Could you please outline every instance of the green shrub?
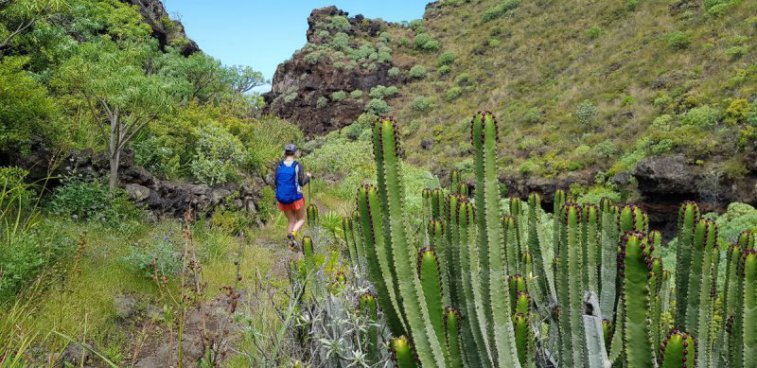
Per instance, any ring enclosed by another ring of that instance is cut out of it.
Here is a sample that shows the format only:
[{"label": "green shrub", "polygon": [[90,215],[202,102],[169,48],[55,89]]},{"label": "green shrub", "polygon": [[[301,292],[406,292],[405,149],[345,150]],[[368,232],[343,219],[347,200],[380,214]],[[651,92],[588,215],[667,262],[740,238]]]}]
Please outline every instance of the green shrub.
[{"label": "green shrub", "polygon": [[540,108],[534,107],[527,110],[523,117],[523,121],[528,124],[536,124],[542,122],[542,111]]},{"label": "green shrub", "polygon": [[666,40],[669,48],[676,50],[680,50],[688,48],[690,44],[690,40],[689,37],[685,32],[675,31],[670,33],[666,36]]},{"label": "green shrub", "polygon": [[728,245],[736,241],[741,231],[748,229],[757,229],[757,209],[746,203],[735,202],[728,205],[727,211],[722,215],[717,218],[716,222],[718,226],[720,236]]},{"label": "green shrub", "polygon": [[382,99],[395,96],[399,91],[396,86],[391,86],[387,87],[380,85],[371,89],[369,94],[371,98],[378,99]]},{"label": "green shrub", "polygon": [[690,109],[683,117],[681,121],[682,125],[688,125],[701,128],[708,128],[713,127],[718,124],[722,117],[722,113],[719,109],[706,105]]},{"label": "green shrub", "polygon": [[378,99],[373,99],[369,101],[365,108],[365,111],[372,114],[380,116],[388,113],[390,109],[388,104],[384,100]]},{"label": "green shrub", "polygon": [[166,235],[143,242],[132,244],[129,251],[129,255],[124,258],[125,264],[146,278],[150,279],[154,276],[170,278],[179,274],[183,266],[181,248],[169,235]]},{"label": "green shrub", "polygon": [[291,92],[284,97],[284,102],[287,104],[289,104],[293,102],[297,99],[298,95],[298,93],[296,92]]},{"label": "green shrub", "polygon": [[592,154],[595,158],[600,159],[606,159],[614,157],[618,153],[618,149],[614,142],[609,140],[605,140],[595,145],[592,150]]},{"label": "green shrub", "polygon": [[444,66],[440,66],[437,71],[440,76],[448,75],[452,70],[450,66],[448,65],[442,65]]},{"label": "green shrub", "polygon": [[324,96],[320,96],[317,100],[316,107],[319,108],[323,108],[327,106],[329,101],[327,100],[329,99]]},{"label": "green shrub", "polygon": [[725,52],[726,56],[733,60],[739,59],[749,52],[749,48],[746,46],[735,46],[728,48]]},{"label": "green shrub", "polygon": [[420,33],[415,36],[414,43],[415,48],[425,51],[437,51],[440,47],[440,43],[428,34],[426,33]]},{"label": "green shrub", "polygon": [[347,97],[347,93],[344,91],[336,91],[331,94],[331,100],[335,102],[339,102],[345,100]]},{"label": "green shrub", "polygon": [[447,90],[447,91],[444,96],[445,100],[449,102],[454,100],[461,96],[463,91],[461,87],[457,86],[454,86]]},{"label": "green shrub", "polygon": [[401,70],[397,67],[393,67],[388,70],[388,76],[392,78],[394,78],[398,77],[402,74]]},{"label": "green shrub", "polygon": [[351,51],[350,43],[350,39],[348,34],[340,32],[333,37],[329,44],[334,50],[345,51]]},{"label": "green shrub", "polygon": [[626,0],[626,6],[627,10],[632,11],[634,11],[638,9],[639,4],[639,0]]},{"label": "green shrub", "polygon": [[596,107],[590,100],[585,100],[577,105],[575,113],[579,124],[581,125],[583,129],[589,129],[593,128],[595,123],[598,112]]},{"label": "green shrub", "polygon": [[467,73],[466,72],[459,74],[455,79],[455,84],[462,87],[468,86],[472,84],[472,77]]},{"label": "green shrub", "polygon": [[455,63],[457,57],[455,53],[451,52],[448,51],[443,53],[438,57],[437,62],[437,66],[442,66],[451,65]]},{"label": "green shrub", "polygon": [[237,137],[221,127],[210,125],[198,129],[195,156],[190,163],[191,172],[194,178],[201,183],[212,185],[223,184],[235,180],[238,176],[238,168],[245,162],[245,148]]},{"label": "green shrub", "polygon": [[416,19],[411,21],[408,25],[411,29],[418,33],[422,33],[424,30],[423,24],[423,20],[421,19]]},{"label": "green shrub", "polygon": [[651,128],[653,128],[659,130],[666,131],[670,129],[673,121],[673,117],[671,115],[665,114],[659,116],[655,118],[651,124]]},{"label": "green shrub", "polygon": [[328,26],[329,29],[340,31],[348,31],[351,29],[351,25],[348,19],[344,16],[337,15],[330,18],[330,22]]},{"label": "green shrub", "polygon": [[541,167],[536,160],[532,159],[528,159],[521,164],[519,168],[520,173],[526,175],[532,174],[536,174],[541,171]]},{"label": "green shrub", "polygon": [[126,229],[134,222],[142,219],[143,211],[132,204],[124,190],[117,189],[114,193],[110,193],[107,185],[98,181],[88,182],[76,180],[71,180],[56,189],[48,206],[51,213],[69,218],[74,220],[96,222],[109,227]]},{"label": "green shrub", "polygon": [[430,110],[434,105],[433,98],[430,97],[418,96],[411,103],[411,108],[416,111],[423,112]]},{"label": "green shrub", "polygon": [[596,25],[594,25],[587,30],[586,34],[589,39],[594,40],[598,38],[603,33],[603,29],[600,27]]},{"label": "green shrub", "polygon": [[490,8],[483,12],[482,19],[485,22],[491,21],[504,15],[508,12],[517,8],[520,4],[520,0],[505,0]]},{"label": "green shrub", "polygon": [[427,70],[424,66],[420,65],[415,65],[410,69],[409,74],[410,77],[416,79],[421,79],[425,78],[427,74]]},{"label": "green shrub", "polygon": [[359,99],[363,97],[364,93],[362,90],[355,90],[350,93],[350,97],[354,99]]},{"label": "green shrub", "polygon": [[726,121],[730,123],[740,123],[745,122],[750,115],[751,107],[746,99],[734,99],[729,105],[724,114]]}]

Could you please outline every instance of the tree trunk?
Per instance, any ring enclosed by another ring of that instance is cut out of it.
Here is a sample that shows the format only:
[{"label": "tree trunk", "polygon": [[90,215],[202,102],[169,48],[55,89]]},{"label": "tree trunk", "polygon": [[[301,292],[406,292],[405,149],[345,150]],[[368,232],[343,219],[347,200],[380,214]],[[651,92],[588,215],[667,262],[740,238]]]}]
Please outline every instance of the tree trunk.
[{"label": "tree trunk", "polygon": [[116,152],[116,154],[110,156],[109,165],[110,165],[109,182],[109,191],[112,193],[117,188],[119,183],[118,176],[119,167],[120,161],[120,152]]}]

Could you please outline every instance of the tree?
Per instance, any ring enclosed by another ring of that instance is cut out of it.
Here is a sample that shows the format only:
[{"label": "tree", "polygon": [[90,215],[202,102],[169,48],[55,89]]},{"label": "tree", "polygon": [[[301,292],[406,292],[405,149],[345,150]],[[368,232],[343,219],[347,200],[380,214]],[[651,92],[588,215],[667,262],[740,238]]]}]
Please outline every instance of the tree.
[{"label": "tree", "polygon": [[153,74],[146,74],[143,67],[152,57],[151,50],[127,44],[120,47],[108,40],[82,44],[78,54],[70,59],[61,67],[56,84],[75,93],[81,94],[86,102],[96,125],[100,128],[104,140],[107,144],[110,170],[109,175],[109,187],[112,192],[118,185],[118,174],[121,154],[133,137],[147,125],[173,109],[176,101],[170,93],[172,80]]},{"label": "tree", "polygon": [[162,56],[159,61],[160,65],[159,69],[159,73],[166,77],[172,78],[176,81],[177,93],[180,94],[185,103],[195,100],[201,103],[205,103],[218,98],[227,88],[223,80],[224,71],[223,67],[219,61],[203,53],[195,53],[187,57],[181,55],[176,53],[170,53]]},{"label": "tree", "polygon": [[11,43],[16,37],[29,30],[38,22],[46,18],[60,10],[66,1],[62,0],[0,0],[0,56],[2,56],[11,45]]},{"label": "tree", "polygon": [[254,70],[248,66],[232,66],[226,68],[227,72],[227,80],[233,91],[240,93],[246,93],[256,87],[265,85],[270,83],[264,78],[262,73]]}]

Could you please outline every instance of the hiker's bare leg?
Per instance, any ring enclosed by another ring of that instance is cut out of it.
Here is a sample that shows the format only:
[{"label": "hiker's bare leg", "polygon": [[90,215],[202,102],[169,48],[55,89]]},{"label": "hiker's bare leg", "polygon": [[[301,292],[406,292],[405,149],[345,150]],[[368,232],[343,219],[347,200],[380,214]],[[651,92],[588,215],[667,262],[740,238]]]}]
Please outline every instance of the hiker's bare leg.
[{"label": "hiker's bare leg", "polygon": [[284,212],[288,220],[288,224],[287,233],[290,234],[293,232],[294,226],[297,220],[296,217],[295,211],[291,211],[289,210]]},{"label": "hiker's bare leg", "polygon": [[305,207],[303,207],[293,212],[295,213],[296,221],[293,227],[293,232],[298,232],[302,227],[305,223],[306,219],[306,211]]}]

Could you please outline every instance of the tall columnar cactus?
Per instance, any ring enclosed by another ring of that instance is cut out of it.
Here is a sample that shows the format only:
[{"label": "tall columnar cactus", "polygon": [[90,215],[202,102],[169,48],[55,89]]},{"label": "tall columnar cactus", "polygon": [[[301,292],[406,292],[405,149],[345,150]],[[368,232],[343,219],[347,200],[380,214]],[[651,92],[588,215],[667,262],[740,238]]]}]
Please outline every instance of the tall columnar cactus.
[{"label": "tall columnar cactus", "polygon": [[502,257],[505,261],[505,267],[503,268],[508,274],[521,273],[520,266],[522,258],[518,244],[518,229],[516,220],[513,216],[509,215],[502,218],[502,225],[505,230],[504,234],[502,247],[504,251],[503,252]]},{"label": "tall columnar cactus", "polygon": [[366,353],[366,358],[370,364],[378,363],[380,354],[378,348],[380,343],[379,340],[380,339],[378,323],[378,311],[376,297],[373,293],[365,293],[359,297],[359,306],[360,310],[369,322],[368,328],[364,332],[362,341],[364,345],[364,350]]},{"label": "tall columnar cactus", "polygon": [[414,351],[407,337],[404,335],[396,338],[392,338],[389,344],[393,360],[398,368],[417,368]]},{"label": "tall columnar cactus", "polygon": [[463,352],[461,342],[461,316],[459,311],[452,307],[446,307],[444,315],[444,326],[445,334],[446,350],[448,365],[451,368],[463,368]]},{"label": "tall columnar cactus", "polygon": [[428,233],[430,242],[429,245],[433,247],[435,252],[439,255],[438,259],[439,263],[442,285],[442,290],[444,290],[443,299],[444,306],[451,305],[450,284],[450,276],[448,272],[450,259],[451,256],[448,242],[446,236],[446,230],[444,227],[444,221],[436,219],[429,223]]},{"label": "tall columnar cactus", "polygon": [[421,283],[415,275],[415,248],[409,240],[406,227],[404,199],[405,191],[400,166],[399,151],[399,144],[395,122],[388,119],[380,119],[374,127],[374,149],[377,164],[379,183],[384,183],[379,186],[380,197],[386,212],[385,217],[388,221],[384,227],[384,236],[390,240],[394,265],[396,270],[399,295],[402,301],[401,305],[420,361],[422,365],[444,367],[445,365],[441,344],[434,331]]},{"label": "tall columnar cactus", "polygon": [[[663,286],[666,282],[664,272],[662,258],[652,256],[651,261],[650,281],[649,285],[650,293],[650,332],[653,347],[658,347],[661,343],[662,311],[662,298]],[[653,242],[653,238],[649,237],[650,256],[658,252],[657,247]]]},{"label": "tall columnar cactus", "polygon": [[686,323],[686,315],[688,306],[687,302],[688,298],[690,269],[692,265],[692,251],[694,235],[694,229],[699,220],[700,214],[698,206],[692,202],[686,202],[679,208],[678,221],[678,240],[676,256],[677,261],[675,278],[676,282],[676,305],[675,326],[680,330],[684,330]]},{"label": "tall columnar cactus", "polygon": [[417,273],[420,280],[425,298],[425,303],[428,309],[432,325],[439,341],[444,341],[443,316],[443,312],[441,274],[438,257],[434,249],[430,247],[425,247],[418,251]]},{"label": "tall columnar cactus", "polygon": [[563,366],[585,366],[585,340],[583,336],[583,328],[581,316],[583,312],[583,278],[585,263],[583,258],[582,241],[581,208],[573,203],[568,203],[563,206],[560,222],[561,235],[558,250],[558,301],[560,305],[559,327],[560,331],[560,361]]},{"label": "tall columnar cactus", "polygon": [[356,241],[355,234],[353,219],[348,217],[342,218],[342,227],[344,238],[347,248],[350,261],[353,265],[360,266],[362,263],[361,258],[362,260],[363,256],[359,254]]},{"label": "tall columnar cactus", "polygon": [[584,290],[587,291],[597,293],[599,292],[599,283],[601,258],[600,237],[599,225],[600,221],[600,214],[598,208],[593,205],[586,205],[583,209],[582,219],[583,223],[582,240],[583,238],[583,259],[585,264],[583,276]]},{"label": "tall columnar cactus", "polygon": [[627,232],[621,242],[618,254],[619,277],[621,280],[622,304],[624,319],[623,323],[624,351],[625,367],[630,368],[654,368],[654,357],[649,324],[650,316],[651,297],[649,281],[651,268],[650,249],[647,238],[644,234],[636,232]]},{"label": "tall columnar cactus", "polygon": [[358,189],[357,200],[357,207],[360,214],[360,227],[362,235],[368,275],[375,287],[379,298],[379,303],[393,334],[398,335],[405,333],[407,329],[400,305],[397,274],[393,260],[391,248],[387,246],[383,231],[383,216],[381,216],[378,195],[376,188],[371,186],[364,186]]},{"label": "tall columnar cactus", "polygon": [[748,367],[752,368],[757,367],[757,250],[753,249],[743,249],[741,263],[743,283],[743,305],[742,340],[743,359],[744,367]]},{"label": "tall columnar cactus", "polygon": [[503,248],[503,230],[500,220],[500,187],[497,174],[496,155],[498,136],[496,119],[491,113],[483,112],[475,115],[472,121],[471,133],[474,150],[474,169],[476,176],[476,205],[479,215],[477,223],[478,235],[477,240],[482,290],[481,297],[477,302],[484,310],[484,317],[478,321],[484,334],[484,341],[488,346],[497,365],[509,367],[519,367],[510,310],[508,302],[509,298],[507,288],[503,287],[505,280],[505,252]]},{"label": "tall columnar cactus", "polygon": [[617,268],[616,264],[617,256],[617,245],[620,238],[620,223],[619,208],[613,204],[609,199],[603,198],[600,203],[600,218],[601,222],[600,227],[601,260],[599,284],[600,290],[600,307],[603,319],[608,321],[608,330],[612,331],[612,322],[615,321],[616,299],[616,282]]},{"label": "tall columnar cactus", "polygon": [[450,305],[462,310],[461,301],[462,297],[459,295],[462,284],[462,277],[460,269],[459,229],[458,224],[459,197],[455,195],[448,195],[446,198],[445,207],[448,208],[447,217],[445,220],[446,227],[445,236],[446,243],[445,254],[445,259],[447,263],[447,268],[443,271],[447,274]]},{"label": "tall columnar cactus", "polygon": [[307,220],[308,226],[312,228],[318,226],[319,220],[319,209],[316,205],[311,203],[311,204],[307,206],[306,211]]},{"label": "tall columnar cactus", "polygon": [[537,193],[531,193],[528,199],[528,233],[527,248],[529,253],[533,259],[533,271],[535,279],[536,290],[531,290],[536,300],[543,304],[551,298],[552,300],[556,299],[555,291],[553,286],[551,268],[548,264],[546,246],[539,238],[539,217],[538,213],[541,206],[541,196]]},{"label": "tall columnar cactus", "polygon": [[659,354],[660,358],[658,359],[660,368],[677,368],[693,366],[694,357],[696,356],[696,350],[693,337],[683,332],[674,329],[661,345]]},{"label": "tall columnar cactus", "polygon": [[475,294],[480,294],[480,284],[478,280],[478,260],[475,247],[475,213],[473,205],[469,201],[461,199],[458,203],[457,212],[458,218],[457,222],[459,232],[458,241],[460,272],[462,281],[459,296],[458,304],[467,318],[463,319],[464,333],[464,344],[465,350],[472,353],[466,356],[471,366],[487,367],[491,365],[491,358],[489,351],[484,343],[484,332],[479,321],[482,308],[477,308]]},{"label": "tall columnar cactus", "polygon": [[315,255],[312,238],[308,236],[304,236],[302,240],[302,248],[304,256],[306,274],[310,275],[313,272],[315,272]]},{"label": "tall columnar cactus", "polygon": [[713,283],[713,261],[719,251],[717,247],[717,228],[713,222],[706,220],[700,220],[695,227],[691,253],[691,257],[686,315],[685,327],[697,338],[697,349],[699,353],[697,360],[703,366],[709,359],[709,339],[712,304],[711,290]]}]

